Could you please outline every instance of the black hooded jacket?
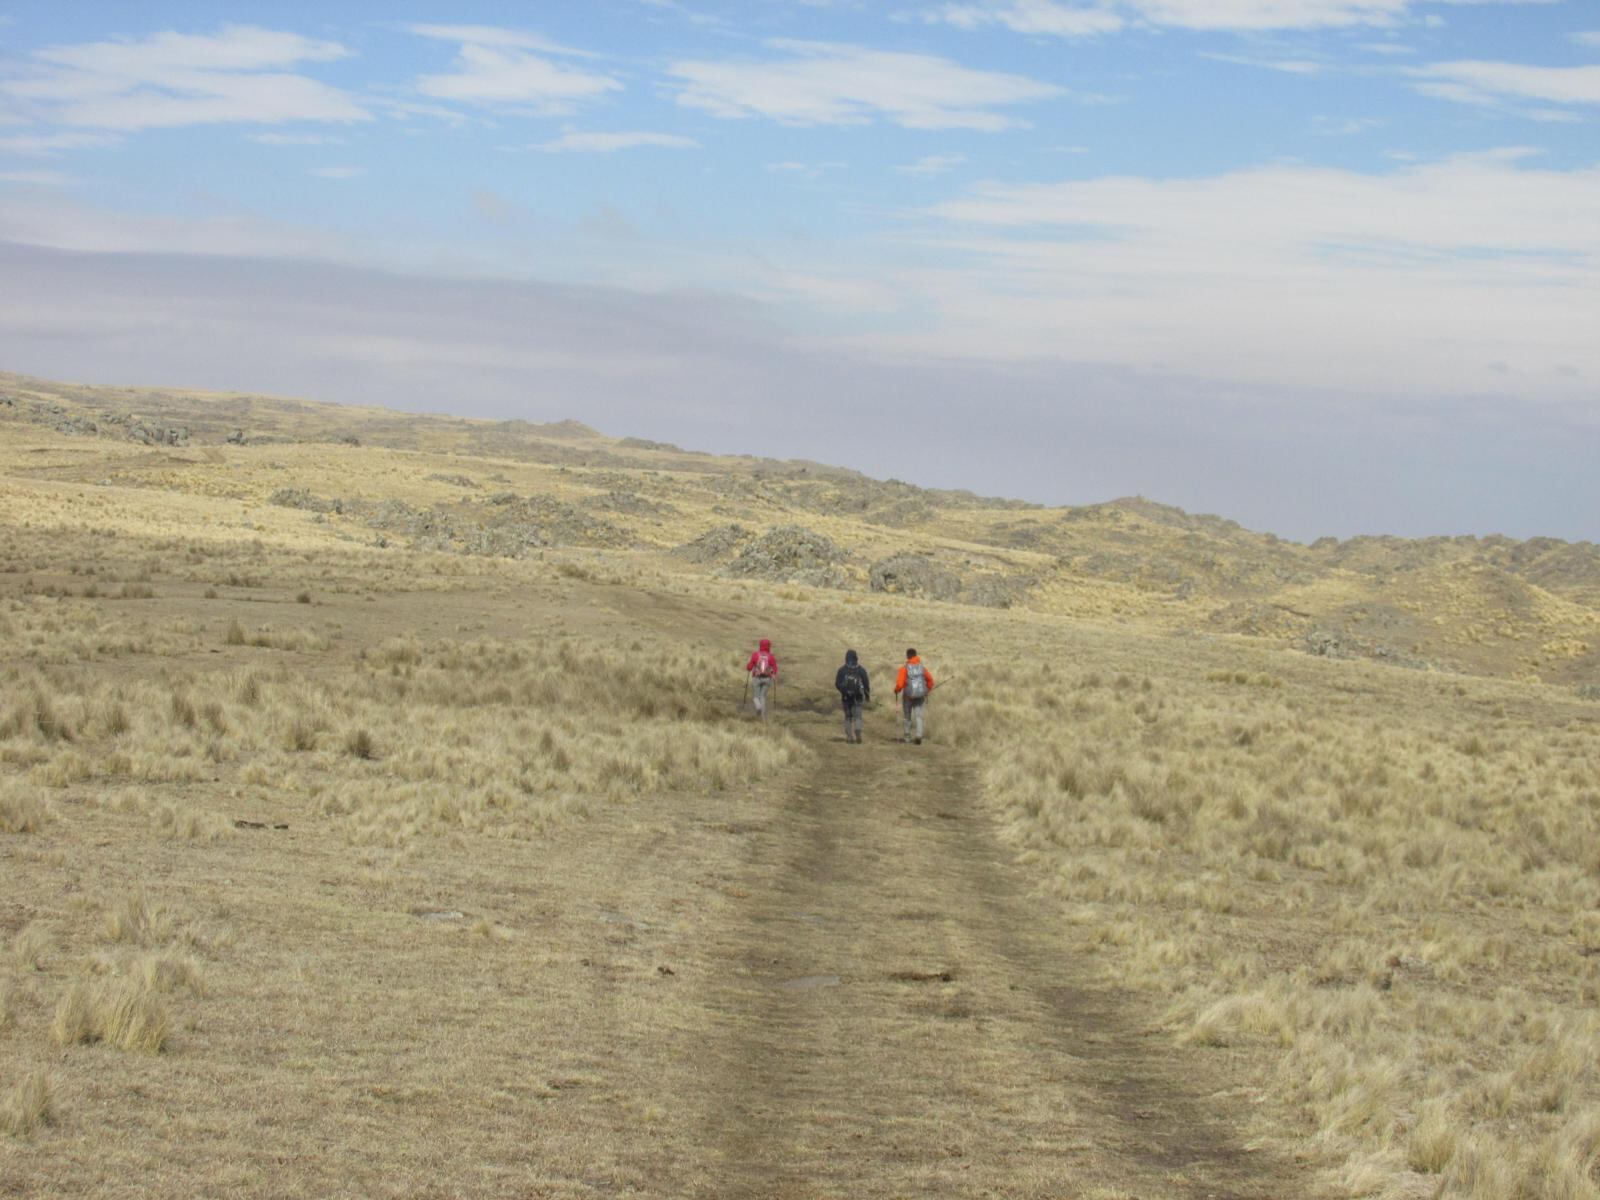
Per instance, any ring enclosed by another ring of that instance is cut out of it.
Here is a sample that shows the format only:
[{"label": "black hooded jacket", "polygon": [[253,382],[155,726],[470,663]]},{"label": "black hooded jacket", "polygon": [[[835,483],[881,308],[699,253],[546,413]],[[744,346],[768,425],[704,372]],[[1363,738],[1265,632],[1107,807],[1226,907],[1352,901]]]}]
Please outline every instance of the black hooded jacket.
[{"label": "black hooded jacket", "polygon": [[858,681],[861,693],[860,702],[870,701],[870,681],[867,671],[859,665],[857,653],[853,650],[848,650],[846,656],[845,664],[841,666],[836,674],[835,686],[844,701],[848,704],[854,699],[847,690],[847,679]]}]

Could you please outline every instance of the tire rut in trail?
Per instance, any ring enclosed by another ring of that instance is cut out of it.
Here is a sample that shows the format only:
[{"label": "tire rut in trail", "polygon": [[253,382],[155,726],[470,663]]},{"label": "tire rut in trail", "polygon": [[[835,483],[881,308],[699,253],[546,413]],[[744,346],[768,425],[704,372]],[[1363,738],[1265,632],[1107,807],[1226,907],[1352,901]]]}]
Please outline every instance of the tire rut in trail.
[{"label": "tire rut in trail", "polygon": [[863,747],[844,744],[835,720],[805,713],[785,722],[817,752],[816,772],[771,802],[771,816],[741,886],[750,897],[741,929],[729,930],[709,1007],[700,1119],[708,1160],[702,1165],[718,1196],[805,1197],[1119,1195],[1257,1200],[1304,1192],[1261,1155],[1248,1153],[1193,1079],[1181,1075],[1169,1037],[1138,1023],[1138,1007],[1065,958],[977,804],[970,769],[934,741],[917,748],[888,740],[881,715]]},{"label": "tire rut in trail", "polygon": [[[1066,960],[1037,904],[1026,899],[1008,856],[975,806],[968,805],[953,823],[947,806],[931,823],[950,843],[949,854],[966,876],[963,891],[977,906],[969,919],[986,930],[994,951],[1023,979],[1047,1016],[1038,1032],[1079,1065],[1079,1082],[1091,1092],[1093,1106],[1121,1130],[1118,1153],[1143,1169],[1163,1175],[1174,1196],[1261,1198],[1281,1197],[1284,1179],[1276,1164],[1243,1146],[1240,1135],[1197,1081],[1197,1064],[1173,1046],[1170,1035],[1137,1015],[1146,1009],[1139,999],[1090,978],[1088,972]],[[962,796],[973,796],[970,768],[947,768]]]}]

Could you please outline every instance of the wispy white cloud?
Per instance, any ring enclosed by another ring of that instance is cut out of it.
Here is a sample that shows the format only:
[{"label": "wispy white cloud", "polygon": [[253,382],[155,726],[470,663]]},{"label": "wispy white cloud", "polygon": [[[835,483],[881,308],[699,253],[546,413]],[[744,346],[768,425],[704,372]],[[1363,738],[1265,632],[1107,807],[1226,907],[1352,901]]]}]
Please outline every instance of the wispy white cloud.
[{"label": "wispy white cloud", "polygon": [[765,61],[679,61],[670,66],[670,74],[681,83],[678,103],[727,118],[764,117],[794,125],[855,125],[884,121],[914,129],[963,129],[991,132],[1018,126],[1022,122],[994,110],[1063,96],[1065,89],[1020,75],[969,69],[942,57],[878,50],[842,44],[779,40],[767,44],[787,57]]},{"label": "wispy white cloud", "polygon": [[336,164],[307,169],[307,173],[316,177],[335,180],[347,180],[357,178],[366,174],[368,170],[363,166],[344,164]]},{"label": "wispy white cloud", "polygon": [[210,37],[166,32],[147,37],[48,47],[32,53],[32,68],[0,81],[0,91],[35,121],[62,126],[124,131],[228,122],[270,124],[298,121],[345,122],[367,120],[370,114],[352,96],[320,81],[284,70],[301,64],[334,61],[349,53],[339,44],[251,26],[230,26]]},{"label": "wispy white cloud", "polygon": [[1595,31],[1584,31],[1576,32],[1570,35],[1571,40],[1581,45],[1600,48],[1600,30]]},{"label": "wispy white cloud", "polygon": [[1388,26],[1398,23],[1412,6],[1412,0],[1128,0],[1142,19],[1154,24],[1194,30],[1243,31],[1344,28],[1363,26]]},{"label": "wispy white cloud", "polygon": [[1223,62],[1260,68],[1287,74],[1309,75],[1321,73],[1329,69],[1329,65],[1324,62],[1309,59],[1266,58],[1266,57],[1207,52],[1201,55],[1201,57]]},{"label": "wispy white cloud", "polygon": [[765,169],[768,173],[795,175],[811,179],[819,178],[828,172],[845,169],[849,164],[837,160],[812,163],[793,161],[780,161],[766,164]]},{"label": "wispy white cloud", "polygon": [[343,144],[344,139],[335,135],[308,133],[287,134],[283,133],[260,133],[248,135],[250,140],[259,144],[275,146],[314,146]]},{"label": "wispy white cloud", "polygon": [[570,113],[580,104],[622,89],[624,84],[609,75],[552,61],[560,57],[592,58],[588,53],[568,49],[536,34],[488,26],[466,25],[413,25],[410,31],[424,37],[458,43],[453,73],[424,75],[415,83],[419,92],[436,99],[482,105],[514,106],[547,115]]},{"label": "wispy white cloud", "polygon": [[95,148],[112,144],[120,140],[112,135],[74,132],[60,132],[48,134],[19,134],[0,138],[0,151],[23,155],[54,155],[65,151]]},{"label": "wispy white cloud", "polygon": [[1424,3],[1557,3],[1561,0],[960,0],[932,6],[921,13],[924,20],[967,29],[998,27],[1022,34],[1081,38],[1115,33],[1137,25],[1204,31],[1243,32],[1334,29],[1359,27],[1394,28],[1414,19]]},{"label": "wispy white cloud", "polygon": [[920,176],[933,176],[949,172],[967,161],[966,156],[958,153],[945,153],[925,156],[913,163],[895,168],[901,173]]},{"label": "wispy white cloud", "polygon": [[59,172],[43,170],[24,170],[22,171],[0,171],[0,183],[6,183],[25,186],[57,187],[66,185],[72,182],[71,177]]},{"label": "wispy white cloud", "polygon": [[569,132],[533,148],[552,153],[609,153],[641,147],[682,148],[693,148],[700,145],[695,139],[679,135],[640,131],[636,132]]},{"label": "wispy white cloud", "polygon": [[0,198],[0,245],[7,243],[89,253],[170,253],[188,256],[235,256],[247,258],[283,258],[334,261],[348,258],[356,251],[349,238],[245,215],[207,216],[170,216],[117,212],[70,202],[21,196]]},{"label": "wispy white cloud", "polygon": [[1600,227],[1600,167],[1571,171],[1537,169],[1532,151],[1510,150],[1405,166],[1379,175],[1307,166],[1278,166],[1197,179],[1108,178],[1053,184],[984,184],[927,211],[946,225],[934,242],[954,263],[904,277],[902,286],[939,315],[928,331],[883,342],[907,349],[1029,358],[1059,354],[1288,385],[1315,378],[1350,388],[1414,388],[1431,395],[1478,385],[1483,364],[1498,359],[1545,371],[1549,388],[1572,390],[1552,373],[1556,363],[1576,364],[1590,380],[1600,374]]},{"label": "wispy white cloud", "polygon": [[1065,0],[968,0],[936,6],[924,14],[926,19],[969,29],[995,25],[1021,34],[1083,37],[1114,33],[1137,24],[1198,30],[1257,31],[1396,25],[1404,17],[1415,0],[1104,0],[1070,3]]},{"label": "wispy white cloud", "polygon": [[567,46],[530,31],[493,26],[469,24],[419,24],[406,25],[407,31],[422,37],[456,43],[529,50],[563,57],[598,58],[597,54]]},{"label": "wispy white cloud", "polygon": [[[645,7],[671,13],[693,25],[709,28],[723,27],[727,22],[722,18],[693,8],[677,0],[636,0]],[[815,4],[817,0],[801,0],[801,2]]]},{"label": "wispy white cloud", "polygon": [[1311,127],[1313,132],[1323,136],[1355,136],[1384,126],[1386,122],[1382,119],[1367,117],[1339,118],[1319,115],[1312,118]]},{"label": "wispy white cloud", "polygon": [[949,3],[941,5],[925,14],[925,19],[967,29],[996,25],[1018,33],[1067,37],[1085,37],[1118,32],[1126,25],[1125,20],[1108,5],[1065,4],[1052,0],[987,0],[981,3]]},{"label": "wispy white cloud", "polygon": [[1458,61],[1433,64],[1409,70],[1419,92],[1435,97],[1464,103],[1491,105],[1508,99],[1536,101],[1559,104],[1600,104],[1600,66],[1558,67],[1489,61]]}]

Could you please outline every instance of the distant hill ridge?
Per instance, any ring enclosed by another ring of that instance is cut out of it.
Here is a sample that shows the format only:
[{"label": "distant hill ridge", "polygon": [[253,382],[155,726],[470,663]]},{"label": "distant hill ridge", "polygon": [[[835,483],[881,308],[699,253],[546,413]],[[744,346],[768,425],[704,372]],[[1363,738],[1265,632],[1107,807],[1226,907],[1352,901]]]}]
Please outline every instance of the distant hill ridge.
[{"label": "distant hill ridge", "polygon": [[[1551,538],[1366,536],[1301,544],[1138,496],[1062,509],[930,488],[809,461],[714,455],[640,438],[607,436],[578,421],[480,420],[251,395],[143,388],[90,387],[0,373],[0,426],[159,450],[191,465],[196,487],[209,466],[185,455],[200,446],[240,447],[230,480],[258,460],[251,448],[323,445],[437,458],[407,495],[325,495],[341,483],[273,477],[263,497],[392,538],[470,553],[519,554],[561,545],[643,553],[670,552],[677,568],[1143,623],[1183,632],[1268,638],[1314,653],[1375,658],[1401,664],[1585,682],[1600,674],[1600,547]],[[492,464],[521,464],[537,473],[526,487],[496,489]]]}]

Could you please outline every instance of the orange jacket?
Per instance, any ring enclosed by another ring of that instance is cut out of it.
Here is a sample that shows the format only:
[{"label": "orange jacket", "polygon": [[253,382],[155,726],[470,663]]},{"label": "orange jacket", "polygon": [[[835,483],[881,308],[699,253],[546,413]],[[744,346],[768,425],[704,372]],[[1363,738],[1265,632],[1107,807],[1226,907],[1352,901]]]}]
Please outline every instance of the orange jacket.
[{"label": "orange jacket", "polygon": [[[914,657],[907,660],[899,669],[894,689],[896,696],[902,692],[906,684],[906,666],[912,663],[921,664],[921,657]],[[934,678],[928,670],[924,667],[924,677],[926,681],[928,691],[931,693],[935,685]]]}]

